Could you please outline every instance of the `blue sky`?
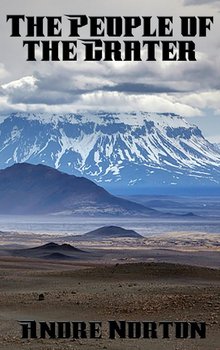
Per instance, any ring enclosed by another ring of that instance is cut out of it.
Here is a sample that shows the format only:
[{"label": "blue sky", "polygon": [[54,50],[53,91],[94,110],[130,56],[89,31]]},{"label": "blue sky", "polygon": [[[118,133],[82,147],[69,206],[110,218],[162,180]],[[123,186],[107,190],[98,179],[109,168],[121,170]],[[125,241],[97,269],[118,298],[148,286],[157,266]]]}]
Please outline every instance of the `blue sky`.
[{"label": "blue sky", "polygon": [[[143,0],[114,0],[108,1],[104,0],[65,0],[61,1],[47,0],[32,1],[18,0],[1,0],[0,29],[0,43],[3,48],[0,52],[0,114],[6,114],[12,111],[71,112],[82,110],[131,111],[140,110],[152,112],[170,112],[182,115],[201,127],[204,135],[214,142],[220,142],[220,54],[220,5],[220,1],[192,0],[179,0],[166,2],[166,7],[164,0],[147,1]],[[92,16],[118,16],[173,16],[175,34],[179,29],[179,16],[214,16],[214,23],[212,29],[208,34],[207,38],[194,38],[197,51],[197,62],[144,62],[56,62],[48,63],[39,61],[35,62],[26,62],[26,50],[22,46],[22,38],[10,38],[10,24],[6,22],[6,14],[15,14],[61,16],[67,14],[84,14]]]}]

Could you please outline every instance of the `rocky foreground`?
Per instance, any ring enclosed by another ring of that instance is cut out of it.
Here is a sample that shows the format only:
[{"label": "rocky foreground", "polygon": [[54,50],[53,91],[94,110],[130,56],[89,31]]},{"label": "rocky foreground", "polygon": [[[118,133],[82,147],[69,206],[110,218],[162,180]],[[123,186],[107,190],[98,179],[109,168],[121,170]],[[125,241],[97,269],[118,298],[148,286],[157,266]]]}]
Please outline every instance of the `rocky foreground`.
[{"label": "rocky foreground", "polygon": [[[220,271],[216,269],[201,268],[174,264],[159,263],[115,264],[110,265],[89,263],[63,262],[11,257],[2,257],[0,267],[0,349],[13,350],[35,350],[98,349],[105,349],[120,350],[124,349],[181,350],[191,349],[196,350],[218,350],[220,341],[219,323],[220,319]],[[102,321],[105,326],[108,320],[145,321],[203,321],[207,323],[207,334],[206,339],[167,340],[161,339],[124,339],[109,340],[107,336],[107,328],[103,328],[103,338],[98,340],[86,339],[75,340],[71,339],[43,339],[21,340],[21,327],[16,320],[57,321]]]}]

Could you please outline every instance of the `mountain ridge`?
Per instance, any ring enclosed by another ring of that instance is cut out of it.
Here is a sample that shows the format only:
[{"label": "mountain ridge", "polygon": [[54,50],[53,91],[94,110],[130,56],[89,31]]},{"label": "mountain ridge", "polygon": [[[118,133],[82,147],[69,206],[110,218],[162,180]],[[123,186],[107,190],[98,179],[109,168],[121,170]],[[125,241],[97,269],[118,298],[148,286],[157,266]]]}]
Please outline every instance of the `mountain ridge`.
[{"label": "mountain ridge", "polygon": [[93,182],[83,177],[78,177],[64,173],[42,164],[36,165],[25,163],[18,163],[0,171],[0,214],[60,214],[80,216],[122,216],[126,215],[143,216],[150,216],[159,215],[160,213],[137,203],[113,196],[104,189]]},{"label": "mountain ridge", "polygon": [[62,115],[49,113],[14,113],[4,117],[0,125],[0,167],[4,168],[15,163],[24,162],[35,164],[42,163],[69,174],[77,176],[83,176],[99,184],[114,193],[118,193],[124,188],[127,192],[132,191],[148,192],[153,190],[163,193],[164,188],[169,188],[168,194],[175,190],[175,188],[194,187],[212,187],[217,188],[220,182],[220,153],[215,146],[206,140],[197,126],[191,124],[183,118],[171,113],[149,113],[145,112],[125,113],[86,112],[81,114],[71,113]]}]

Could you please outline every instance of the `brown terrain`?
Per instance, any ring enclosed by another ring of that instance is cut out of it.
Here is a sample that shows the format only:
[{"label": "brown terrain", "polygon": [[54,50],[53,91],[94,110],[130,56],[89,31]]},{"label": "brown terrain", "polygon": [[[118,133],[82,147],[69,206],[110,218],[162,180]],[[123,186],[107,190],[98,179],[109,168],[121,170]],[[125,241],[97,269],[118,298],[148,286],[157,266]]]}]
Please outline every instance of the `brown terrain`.
[{"label": "brown terrain", "polygon": [[[101,242],[99,248],[97,242],[86,242],[70,243],[79,248],[88,252],[75,260],[53,259],[49,260],[34,258],[30,256],[11,256],[7,250],[3,249],[0,259],[0,349],[11,350],[32,350],[101,349],[128,350],[132,349],[155,350],[220,350],[220,290],[219,249],[214,236],[209,240],[202,236],[197,237],[197,241],[190,245],[186,236],[174,239],[174,235],[159,238],[152,238],[144,243],[139,244],[134,240],[132,244],[130,240],[106,242]],[[159,333],[158,339],[108,339],[108,320],[143,321],[187,321],[206,322],[207,327],[206,339],[191,339],[179,340],[172,334],[169,340],[161,338]],[[21,327],[18,322],[23,320],[50,321],[102,321],[103,334],[101,339],[21,339]],[[56,242],[63,244],[62,239],[58,237]],[[39,302],[40,293],[45,297]],[[37,237],[41,244],[46,242]]]}]

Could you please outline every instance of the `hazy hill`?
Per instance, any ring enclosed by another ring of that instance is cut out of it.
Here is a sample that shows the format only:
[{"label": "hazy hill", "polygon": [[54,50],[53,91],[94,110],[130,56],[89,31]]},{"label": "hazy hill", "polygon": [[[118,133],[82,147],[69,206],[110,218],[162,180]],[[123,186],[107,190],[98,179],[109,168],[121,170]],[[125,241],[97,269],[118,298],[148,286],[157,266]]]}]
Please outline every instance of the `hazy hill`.
[{"label": "hazy hill", "polygon": [[105,226],[89,232],[83,235],[83,238],[86,239],[94,239],[101,240],[99,239],[118,238],[142,238],[142,236],[133,230],[129,230],[116,226]]},{"label": "hazy hill", "polygon": [[147,208],[142,205],[123,199],[115,197],[102,188],[86,178],[66,174],[44,165],[34,165],[24,163],[17,164],[0,171],[0,214],[41,214],[56,213],[69,214],[79,216],[94,216],[135,215],[146,216],[159,215],[159,212]]},{"label": "hazy hill", "polygon": [[9,250],[9,253],[14,256],[17,256],[31,258],[46,259],[67,260],[72,260],[81,258],[85,258],[89,256],[89,253],[85,252],[84,251],[74,247],[74,246],[67,244],[63,244],[61,245],[51,242],[50,243],[40,246],[32,248],[19,249],[15,249]]}]

